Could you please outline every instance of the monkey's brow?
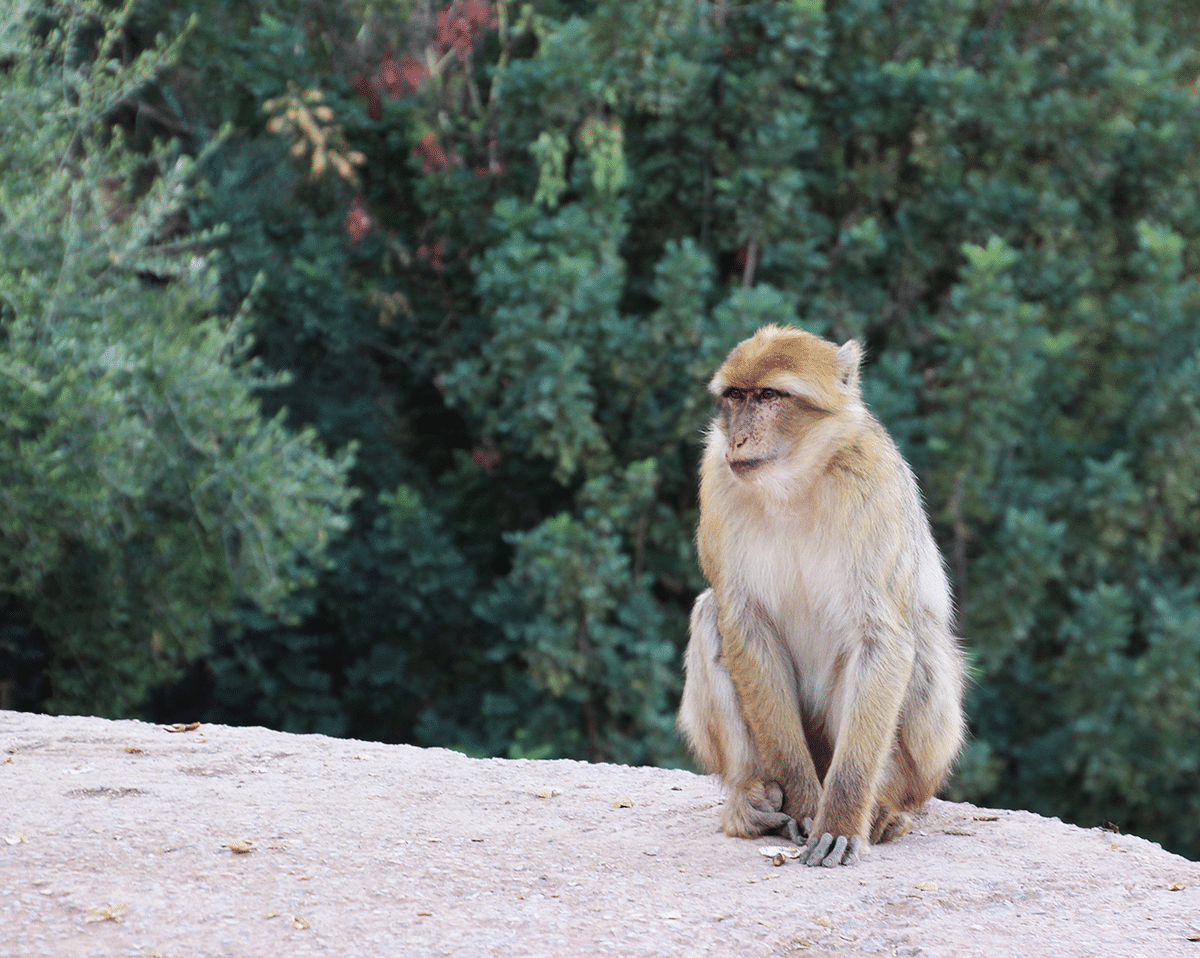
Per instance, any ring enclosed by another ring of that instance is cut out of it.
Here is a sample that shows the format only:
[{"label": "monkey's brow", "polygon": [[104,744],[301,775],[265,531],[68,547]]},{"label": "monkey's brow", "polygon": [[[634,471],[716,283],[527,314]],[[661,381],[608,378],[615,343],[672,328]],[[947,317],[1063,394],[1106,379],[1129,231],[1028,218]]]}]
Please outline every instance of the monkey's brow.
[{"label": "monkey's brow", "polygon": [[758,395],[765,391],[771,391],[783,395],[790,395],[791,391],[784,386],[770,385],[740,386],[731,385],[726,388],[721,395],[728,396],[732,394],[745,394]]}]

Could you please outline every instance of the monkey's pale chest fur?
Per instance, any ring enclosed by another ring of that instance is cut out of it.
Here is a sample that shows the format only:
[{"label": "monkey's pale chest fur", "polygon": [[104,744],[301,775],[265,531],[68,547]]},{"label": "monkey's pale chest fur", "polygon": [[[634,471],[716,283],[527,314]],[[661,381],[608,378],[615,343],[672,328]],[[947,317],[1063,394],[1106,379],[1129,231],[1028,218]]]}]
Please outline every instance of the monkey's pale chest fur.
[{"label": "monkey's pale chest fur", "polygon": [[855,594],[853,570],[854,557],[838,544],[836,535],[813,519],[818,511],[777,506],[770,496],[761,497],[750,484],[731,477],[739,493],[724,500],[733,504],[720,527],[707,529],[710,548],[727,559],[713,575],[719,603],[730,602],[735,595],[768,621],[770,638],[781,646],[793,668],[799,692],[809,705],[828,699],[840,661],[854,653],[861,630],[858,625],[860,603]]}]

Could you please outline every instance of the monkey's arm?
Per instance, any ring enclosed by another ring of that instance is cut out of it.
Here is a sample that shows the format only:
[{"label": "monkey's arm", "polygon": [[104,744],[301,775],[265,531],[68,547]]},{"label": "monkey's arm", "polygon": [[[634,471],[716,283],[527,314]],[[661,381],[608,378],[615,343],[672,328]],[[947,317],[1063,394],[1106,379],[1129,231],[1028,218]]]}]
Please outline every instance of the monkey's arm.
[{"label": "monkey's arm", "polygon": [[[722,607],[719,617],[722,654],[725,668],[733,685],[756,756],[755,775],[767,781],[777,780],[783,791],[781,801],[789,820],[799,820],[802,829],[817,813],[821,786],[804,731],[794,680],[782,645],[771,626],[762,615],[748,609],[730,610]],[[799,831],[789,826],[789,836],[796,840]]]},{"label": "monkey's arm", "polygon": [[900,712],[913,666],[913,643],[900,627],[873,622],[867,628],[842,678],[838,698],[846,705],[840,719],[833,758],[825,779],[823,792],[801,861],[811,865],[854,864],[868,844],[877,788],[886,762],[894,744]]}]

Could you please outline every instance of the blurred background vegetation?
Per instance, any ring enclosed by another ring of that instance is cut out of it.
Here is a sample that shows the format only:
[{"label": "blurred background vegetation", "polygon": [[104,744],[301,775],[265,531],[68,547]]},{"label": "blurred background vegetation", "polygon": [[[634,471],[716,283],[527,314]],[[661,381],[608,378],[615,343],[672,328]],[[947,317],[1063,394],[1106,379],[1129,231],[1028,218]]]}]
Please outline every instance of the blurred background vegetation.
[{"label": "blurred background vegetation", "polygon": [[0,704],[8,708],[235,723],[462,749],[473,754],[664,764],[687,762],[673,730],[688,607],[702,584],[693,554],[697,458],[709,406],[703,383],[730,346],[769,320],[866,343],[868,399],[917,470],[950,571],[973,674],[969,705],[973,737],[950,796],[1124,828],[1200,857],[1200,201],[1199,2],[1035,0],[715,0],[453,0],[131,0],[0,0]]}]

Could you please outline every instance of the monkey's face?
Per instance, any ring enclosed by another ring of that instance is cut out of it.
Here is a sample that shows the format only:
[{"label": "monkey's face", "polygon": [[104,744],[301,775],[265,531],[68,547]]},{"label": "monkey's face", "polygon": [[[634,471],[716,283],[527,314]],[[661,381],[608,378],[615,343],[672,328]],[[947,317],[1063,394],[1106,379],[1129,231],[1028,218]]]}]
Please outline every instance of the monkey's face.
[{"label": "monkey's face", "polygon": [[775,461],[786,457],[803,439],[805,434],[826,413],[809,405],[802,399],[773,386],[730,386],[723,393],[720,400],[721,430],[726,437],[726,460],[731,470],[738,476],[745,476]]},{"label": "monkey's face", "polygon": [[758,481],[770,475],[795,479],[823,461],[826,451],[845,439],[847,432],[858,429],[866,415],[858,389],[859,346],[852,342],[840,348],[803,330],[767,326],[735,348],[714,376],[709,388],[719,399],[719,412],[710,441],[722,443],[724,460],[732,473],[740,479]]}]

